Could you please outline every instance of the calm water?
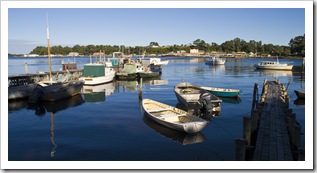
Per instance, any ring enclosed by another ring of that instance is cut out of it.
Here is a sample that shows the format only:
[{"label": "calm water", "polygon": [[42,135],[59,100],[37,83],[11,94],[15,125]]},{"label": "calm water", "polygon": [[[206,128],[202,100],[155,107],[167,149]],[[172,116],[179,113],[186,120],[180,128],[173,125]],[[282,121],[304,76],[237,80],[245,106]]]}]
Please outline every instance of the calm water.
[{"label": "calm water", "polygon": [[[266,71],[258,71],[253,69],[253,64],[257,63],[260,59],[243,59],[239,62],[228,62],[223,66],[214,66],[206,65],[194,58],[182,58],[178,59],[171,59],[168,65],[163,67],[163,75],[157,80],[142,81],[142,85],[135,81],[129,82],[119,81],[92,88],[83,89],[96,91],[92,93],[84,93],[73,98],[54,103],[44,103],[35,108],[29,107],[25,101],[9,102],[8,129],[9,161],[40,161],[45,160],[52,161],[56,160],[69,161],[143,161],[151,160],[156,161],[193,161],[197,160],[220,161],[229,161],[234,160],[235,151],[234,139],[243,137],[242,117],[250,115],[254,83],[258,83],[261,89],[264,79],[273,80],[277,76],[282,83],[286,84],[291,81],[288,91],[290,98],[290,107],[297,116],[297,120],[302,127],[302,135],[301,146],[305,147],[305,105],[294,105],[295,98],[294,89],[300,89],[305,86],[301,81],[300,72]],[[144,117],[144,113],[140,105],[140,99],[149,98],[174,106],[180,107],[173,91],[173,87],[183,80],[202,86],[207,86],[242,89],[241,102],[229,99],[222,103],[222,109],[220,115],[210,119],[210,123],[199,133],[194,135],[186,135],[161,126]],[[38,71],[48,71],[47,58],[9,58],[8,65],[9,75],[25,73],[24,65],[27,61],[29,73],[34,73]],[[63,59],[71,62],[74,58],[52,58],[53,70],[59,70]],[[80,70],[84,64],[89,62],[89,58],[76,58]],[[301,60],[288,60],[280,59],[282,61],[293,62],[294,65],[301,66]]]}]

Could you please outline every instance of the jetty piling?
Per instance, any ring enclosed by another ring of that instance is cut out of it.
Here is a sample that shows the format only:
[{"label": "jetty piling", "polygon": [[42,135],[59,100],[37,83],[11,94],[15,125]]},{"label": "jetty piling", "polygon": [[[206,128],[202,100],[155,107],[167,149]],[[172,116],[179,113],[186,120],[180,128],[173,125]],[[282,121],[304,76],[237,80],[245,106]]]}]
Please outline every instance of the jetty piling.
[{"label": "jetty piling", "polygon": [[304,160],[304,149],[300,148],[301,126],[296,120],[296,116],[289,107],[289,98],[287,91],[290,81],[287,87],[280,83],[279,79],[276,78],[274,81],[270,81],[264,80],[260,100],[256,98],[258,91],[258,83],[254,85],[253,99],[251,111],[251,115],[243,118],[243,139],[235,139],[236,152],[235,157],[236,160],[271,161],[291,161]]}]

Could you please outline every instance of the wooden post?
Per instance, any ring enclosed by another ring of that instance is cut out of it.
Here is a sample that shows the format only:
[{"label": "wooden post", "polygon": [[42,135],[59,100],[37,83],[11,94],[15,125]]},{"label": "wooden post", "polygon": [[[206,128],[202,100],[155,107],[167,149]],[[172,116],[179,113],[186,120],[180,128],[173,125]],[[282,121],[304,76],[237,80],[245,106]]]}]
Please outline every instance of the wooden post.
[{"label": "wooden post", "polygon": [[298,149],[300,146],[301,132],[301,126],[299,124],[295,124],[294,127],[294,144]]},{"label": "wooden post", "polygon": [[305,150],[301,148],[299,148],[298,157],[298,161],[305,161]]},{"label": "wooden post", "polygon": [[259,116],[259,110],[254,110],[250,113],[252,114],[251,117],[251,137],[253,132],[254,133],[257,129],[258,127],[257,128]]},{"label": "wooden post", "polygon": [[251,144],[251,118],[249,117],[243,117],[243,137],[246,141],[248,146],[249,145]]},{"label": "wooden post", "polygon": [[246,140],[244,139],[235,139],[235,160],[238,161],[245,161],[246,149]]},{"label": "wooden post", "polygon": [[28,73],[28,65],[26,61],[25,63],[25,69],[27,75]]}]

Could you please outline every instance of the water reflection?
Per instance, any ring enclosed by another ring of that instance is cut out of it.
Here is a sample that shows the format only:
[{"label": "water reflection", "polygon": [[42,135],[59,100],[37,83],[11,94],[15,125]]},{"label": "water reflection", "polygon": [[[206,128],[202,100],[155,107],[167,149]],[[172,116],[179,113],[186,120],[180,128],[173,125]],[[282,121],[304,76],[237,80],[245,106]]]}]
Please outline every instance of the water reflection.
[{"label": "water reflection", "polygon": [[208,66],[211,70],[213,76],[220,74],[225,72],[226,68],[225,65],[208,65]]},{"label": "water reflection", "polygon": [[234,104],[240,104],[242,101],[240,97],[218,97],[224,102]]},{"label": "water reflection", "polygon": [[155,122],[150,119],[145,115],[143,117],[143,121],[146,122],[144,123],[154,130],[160,134],[164,136],[173,140],[174,141],[179,143],[183,145],[192,144],[198,143],[206,141],[206,138],[203,133],[200,132],[196,133],[189,134],[187,133],[174,130],[161,125]]},{"label": "water reflection", "polygon": [[267,70],[255,69],[254,71],[258,73],[260,77],[261,76],[265,76],[280,77],[291,77],[293,76],[293,72],[291,71],[275,70]]},{"label": "water reflection", "polygon": [[89,86],[85,85],[83,86],[81,94],[82,94],[86,102],[95,103],[102,102],[106,101],[106,96],[112,95],[115,91],[115,86],[113,82],[108,83],[99,85]]},{"label": "water reflection", "polygon": [[305,99],[297,98],[298,99],[294,100],[294,104],[297,105],[305,105]]}]

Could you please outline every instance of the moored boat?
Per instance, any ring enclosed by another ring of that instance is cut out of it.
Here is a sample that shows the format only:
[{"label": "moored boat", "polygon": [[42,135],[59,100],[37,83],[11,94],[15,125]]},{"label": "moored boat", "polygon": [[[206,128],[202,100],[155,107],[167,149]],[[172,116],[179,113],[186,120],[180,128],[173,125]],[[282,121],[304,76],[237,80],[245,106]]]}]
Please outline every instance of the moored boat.
[{"label": "moored boat", "polygon": [[216,96],[194,84],[186,82],[181,82],[174,87],[174,92],[179,102],[180,102],[188,108],[191,108],[199,106],[200,108],[205,109],[209,111],[219,111],[221,110],[220,103],[223,101]]},{"label": "moored boat", "polygon": [[93,63],[95,64],[88,64],[84,65],[83,75],[78,79],[85,81],[85,85],[96,85],[106,83],[113,81],[116,72],[115,71],[112,67],[105,67],[105,65],[103,64]]},{"label": "moored boat", "polygon": [[124,63],[124,68],[119,72],[116,73],[117,78],[120,80],[134,80],[139,77],[138,74],[140,72],[144,72],[145,69],[143,65],[138,63],[126,63],[125,65]]},{"label": "moored boat", "polygon": [[55,101],[63,99],[74,96],[80,93],[81,90],[84,84],[84,82],[80,80],[78,81],[68,81],[68,79],[61,79],[53,80],[52,76],[52,72],[50,50],[50,44],[49,29],[47,25],[47,30],[48,50],[48,62],[50,75],[49,76],[49,81],[43,81],[39,82],[29,96],[29,102],[34,104],[40,100],[41,101]]},{"label": "moored boat", "polygon": [[160,124],[175,130],[182,131],[188,133],[195,133],[201,131],[208,123],[207,121],[193,115],[188,115],[188,113],[184,111],[168,105],[153,100],[147,99],[143,99],[142,102],[143,109],[145,110],[147,116],[154,121]]},{"label": "moored boat", "polygon": [[305,97],[305,91],[299,90],[294,90],[294,91],[296,95],[299,99],[304,99]]},{"label": "moored boat", "polygon": [[278,59],[278,56],[276,61],[261,61],[257,64],[256,64],[253,66],[257,69],[268,70],[292,70],[293,66],[293,65],[286,63],[280,63]]},{"label": "moored boat", "polygon": [[35,88],[31,93],[29,97],[29,102],[31,103],[35,103],[38,101],[56,101],[64,99],[70,97],[74,96],[80,93],[84,83],[83,81],[76,81],[60,82],[42,81],[43,82],[39,82]]},{"label": "moored boat", "polygon": [[206,59],[205,64],[210,65],[224,65],[226,61],[226,58],[215,57],[211,57],[211,58]]},{"label": "moored boat", "polygon": [[221,97],[237,97],[241,94],[241,90],[235,89],[218,88],[215,87],[199,87],[211,93],[216,96]]}]

